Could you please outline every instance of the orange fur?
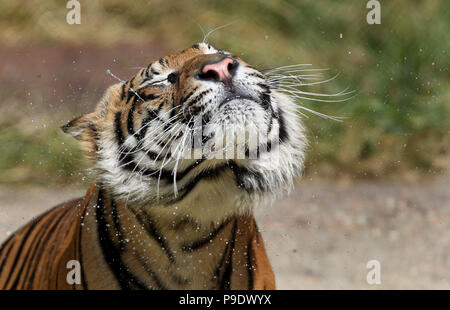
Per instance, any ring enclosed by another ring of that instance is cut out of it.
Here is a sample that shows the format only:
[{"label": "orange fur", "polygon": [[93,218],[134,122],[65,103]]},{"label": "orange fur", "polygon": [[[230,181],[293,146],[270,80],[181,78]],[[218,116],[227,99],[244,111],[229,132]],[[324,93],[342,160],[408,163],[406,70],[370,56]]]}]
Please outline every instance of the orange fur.
[{"label": "orange fur", "polygon": [[[2,246],[0,250],[0,289],[54,289],[63,290],[80,289],[79,285],[69,285],[66,280],[68,270],[65,265],[71,260],[77,260],[82,261],[81,242],[81,224],[86,212],[86,208],[95,193],[96,187],[92,186],[84,199],[77,199],[61,204],[35,219],[20,229],[8,240]],[[275,289],[275,282],[274,275],[267,257],[262,239],[252,216],[241,216],[236,218],[237,229],[234,237],[235,249],[232,256],[233,268],[230,289],[251,289],[256,290]],[[251,276],[246,274],[246,261],[251,263]],[[83,274],[90,273],[89,269],[82,266]]]}]

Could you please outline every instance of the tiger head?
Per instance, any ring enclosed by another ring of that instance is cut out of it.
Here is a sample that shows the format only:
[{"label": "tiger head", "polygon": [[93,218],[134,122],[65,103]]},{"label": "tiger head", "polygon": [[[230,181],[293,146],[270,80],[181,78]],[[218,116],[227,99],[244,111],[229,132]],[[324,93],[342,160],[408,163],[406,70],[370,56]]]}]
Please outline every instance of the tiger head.
[{"label": "tiger head", "polygon": [[302,170],[306,140],[296,104],[268,81],[265,75],[239,58],[205,43],[199,43],[177,54],[166,56],[142,69],[130,80],[121,82],[110,87],[93,112],[74,119],[61,129],[81,141],[88,155],[93,161],[99,182],[110,190],[115,196],[132,204],[169,210],[176,208],[180,212],[215,213],[219,207],[227,214],[249,211],[261,198],[271,197],[290,188],[295,178]]}]

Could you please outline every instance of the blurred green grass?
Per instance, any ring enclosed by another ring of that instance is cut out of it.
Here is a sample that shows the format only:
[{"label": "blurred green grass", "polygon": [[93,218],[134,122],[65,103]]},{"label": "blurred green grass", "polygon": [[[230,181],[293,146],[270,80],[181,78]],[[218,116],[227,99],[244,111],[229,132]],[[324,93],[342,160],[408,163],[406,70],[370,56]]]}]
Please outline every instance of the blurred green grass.
[{"label": "blurred green grass", "polygon": [[[311,63],[317,68],[331,68],[330,76],[339,71],[339,77],[315,90],[326,93],[334,93],[348,87],[357,91],[359,96],[344,103],[321,103],[304,101],[298,103],[323,113],[347,117],[343,123],[327,120],[311,115],[305,120],[310,142],[307,158],[307,173],[329,176],[372,177],[437,173],[449,169],[450,121],[450,54],[450,2],[445,0],[427,1],[381,1],[382,12],[381,25],[367,25],[365,18],[368,11],[365,7],[366,1],[357,0],[345,1],[262,1],[161,1],[82,1],[82,24],[74,26],[65,22],[65,1],[50,0],[49,1],[1,1],[0,8],[0,38],[7,46],[54,44],[93,44],[98,45],[131,44],[137,42],[158,42],[169,51],[177,51],[203,39],[200,26],[208,30],[230,23],[230,25],[213,33],[208,40],[215,46],[229,50],[261,69],[300,63]],[[56,126],[50,126],[37,137],[24,133],[12,123],[3,123],[0,132],[0,145],[7,150],[0,153],[0,183],[10,183],[12,167],[26,167],[26,173],[15,182],[38,182],[40,174],[45,173],[58,183],[76,181],[72,176],[80,174],[80,153],[76,145],[57,131]]]},{"label": "blurred green grass", "polygon": [[0,158],[0,184],[14,186],[31,184],[44,186],[49,184],[53,185],[66,186],[70,184],[76,184],[81,185],[86,178],[86,174],[83,168],[87,167],[86,161],[82,159],[81,151],[74,141],[69,137],[62,136],[59,131],[53,128],[47,129],[43,128],[33,130],[33,132],[21,130],[23,127],[20,121],[14,121],[6,122],[0,122],[0,144],[2,148],[2,152]]}]

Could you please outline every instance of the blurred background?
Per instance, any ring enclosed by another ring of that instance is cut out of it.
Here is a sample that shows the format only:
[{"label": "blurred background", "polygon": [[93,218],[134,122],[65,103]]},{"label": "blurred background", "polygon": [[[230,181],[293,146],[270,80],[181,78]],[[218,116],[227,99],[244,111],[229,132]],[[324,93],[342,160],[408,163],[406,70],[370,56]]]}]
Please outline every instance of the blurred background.
[{"label": "blurred background", "polygon": [[[152,61],[203,40],[204,33],[224,25],[209,36],[208,40],[213,46],[230,51],[261,70],[301,63],[330,70],[323,72],[325,78],[337,77],[310,90],[326,93],[336,93],[348,87],[358,93],[349,101],[328,103],[300,100],[297,104],[328,115],[346,117],[342,123],[309,114],[304,118],[310,143],[307,154],[306,171],[291,196],[271,206],[263,206],[257,212],[280,289],[374,288],[450,288],[450,77],[450,2],[444,0],[426,1],[381,1],[381,25],[369,25],[365,18],[369,11],[364,0],[332,1],[296,0],[270,1],[162,1],[81,0],[81,24],[70,25],[66,22],[67,0],[1,0],[0,9],[0,242],[20,225],[53,204],[81,195],[92,179],[77,143],[62,133],[59,127],[74,117],[92,110],[107,87],[116,82],[106,70],[125,80]],[[381,285],[371,285],[366,282],[367,262],[373,258],[381,262]]]}]

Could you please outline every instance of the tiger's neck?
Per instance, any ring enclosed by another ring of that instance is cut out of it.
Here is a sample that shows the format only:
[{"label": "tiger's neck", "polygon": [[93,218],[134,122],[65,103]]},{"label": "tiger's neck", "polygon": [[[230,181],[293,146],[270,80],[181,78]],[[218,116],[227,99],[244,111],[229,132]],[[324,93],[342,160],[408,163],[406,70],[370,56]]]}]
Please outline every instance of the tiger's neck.
[{"label": "tiger's neck", "polygon": [[[135,208],[113,198],[107,190],[97,185],[92,185],[83,223],[82,240],[82,264],[89,273],[84,275],[88,289],[116,288],[129,289],[222,289],[233,288],[248,289],[252,275],[248,244],[257,230],[252,216],[232,216],[216,222],[201,223],[189,217],[161,212],[153,212],[144,208]],[[239,272],[240,277],[234,277],[233,272]]]}]

